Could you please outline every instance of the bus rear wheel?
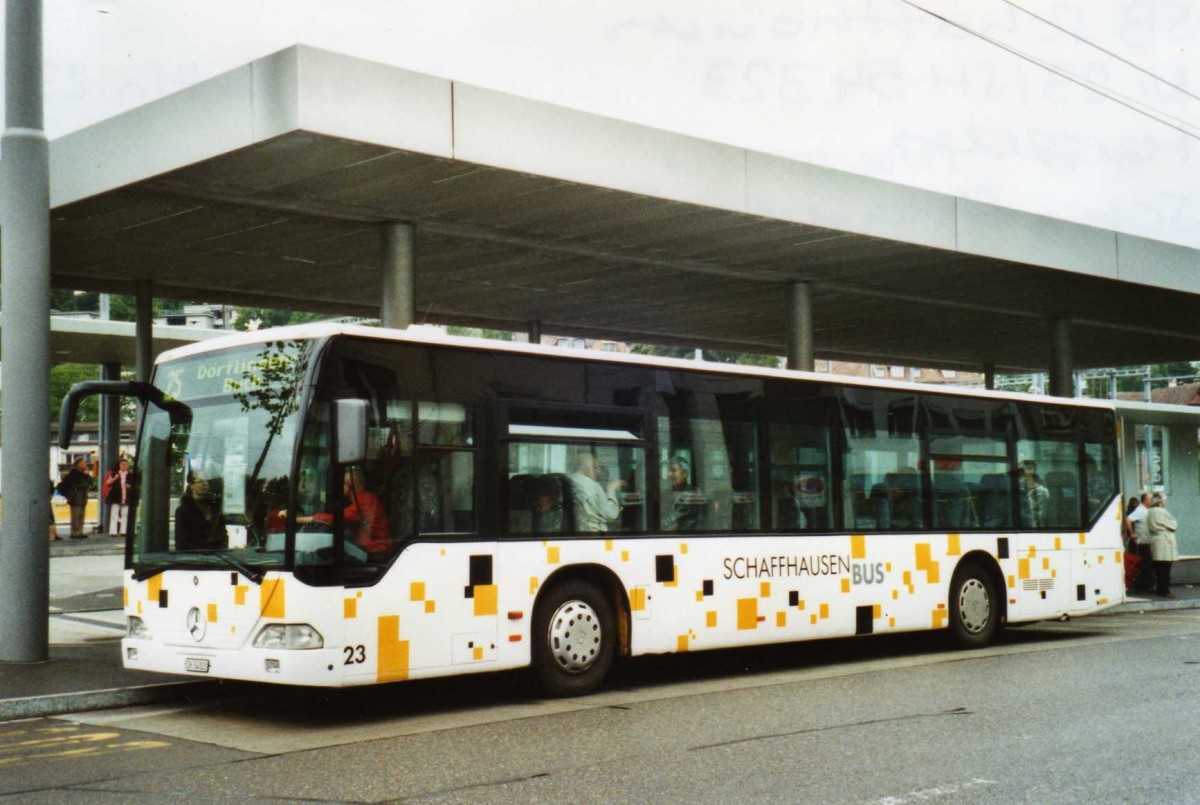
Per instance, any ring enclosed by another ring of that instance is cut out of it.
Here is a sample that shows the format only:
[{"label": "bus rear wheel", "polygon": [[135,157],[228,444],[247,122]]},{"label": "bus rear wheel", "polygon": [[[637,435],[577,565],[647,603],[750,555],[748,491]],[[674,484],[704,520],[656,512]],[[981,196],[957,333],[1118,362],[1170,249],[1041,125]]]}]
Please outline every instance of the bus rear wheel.
[{"label": "bus rear wheel", "polygon": [[958,647],[968,649],[984,647],[992,643],[998,628],[1000,611],[993,582],[984,568],[976,562],[969,561],[962,564],[955,572],[950,591],[950,630],[953,641]]},{"label": "bus rear wheel", "polygon": [[553,587],[539,599],[533,621],[532,665],[543,689],[552,696],[582,695],[592,691],[602,682],[613,662],[617,638],[617,629],[612,606],[606,596],[591,583],[581,580],[568,580]]}]

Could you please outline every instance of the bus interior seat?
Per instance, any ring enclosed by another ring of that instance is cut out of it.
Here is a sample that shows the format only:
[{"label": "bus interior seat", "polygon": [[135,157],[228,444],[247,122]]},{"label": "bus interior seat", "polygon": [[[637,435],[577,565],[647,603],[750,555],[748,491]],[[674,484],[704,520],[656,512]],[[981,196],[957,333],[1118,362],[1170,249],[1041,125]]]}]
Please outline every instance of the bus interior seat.
[{"label": "bus interior seat", "polygon": [[987,528],[1010,528],[1012,519],[1010,479],[1006,473],[994,473],[981,476],[978,495],[981,526]]},{"label": "bus interior seat", "polygon": [[1046,518],[1046,525],[1050,526],[1070,524],[1076,523],[1079,519],[1078,478],[1075,473],[1064,471],[1054,471],[1046,474],[1044,482],[1050,493]]},{"label": "bus interior seat", "polygon": [[871,487],[870,499],[871,509],[876,527],[882,530],[890,530],[892,523],[892,487],[890,481],[892,474],[888,474],[883,481],[875,484]]},{"label": "bus interior seat", "polygon": [[956,529],[963,527],[966,488],[960,476],[944,473],[933,475],[932,480],[934,506],[933,507],[934,527]]},{"label": "bus interior seat", "polygon": [[874,527],[875,523],[872,506],[868,492],[870,475],[857,473],[849,476],[847,484],[847,498],[850,503],[850,510],[855,527]]},{"label": "bus interior seat", "polygon": [[571,510],[570,480],[566,475],[555,473],[536,477],[534,484],[533,515],[534,515],[533,528],[536,533],[563,533],[568,531],[572,519],[568,514]]},{"label": "bus interior seat", "polygon": [[534,476],[526,474],[518,474],[510,477],[508,483],[509,532],[517,534],[533,533],[534,509]]},{"label": "bus interior seat", "polygon": [[892,528],[923,527],[923,514],[920,496],[921,487],[920,476],[913,472],[894,472],[885,476],[885,486],[894,493],[891,497],[890,523]]}]

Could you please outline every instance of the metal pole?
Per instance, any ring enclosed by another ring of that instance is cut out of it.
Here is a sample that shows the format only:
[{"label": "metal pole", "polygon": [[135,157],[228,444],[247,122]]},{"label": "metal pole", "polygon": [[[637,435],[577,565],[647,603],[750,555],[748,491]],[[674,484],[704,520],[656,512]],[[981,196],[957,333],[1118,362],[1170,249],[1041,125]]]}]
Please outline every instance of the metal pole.
[{"label": "metal pole", "polygon": [[152,283],[147,280],[137,281],[135,293],[135,343],[137,380],[149,382],[153,366],[152,329],[153,325],[153,306]]},{"label": "metal pole", "polygon": [[541,344],[541,322],[538,320],[531,320],[528,324],[528,341],[532,344]]},{"label": "metal pole", "polygon": [[1050,357],[1049,392],[1051,396],[1066,397],[1073,397],[1073,373],[1070,320],[1065,318],[1050,319]]},{"label": "metal pole", "polygon": [[[103,478],[105,473],[116,465],[119,458],[120,448],[120,398],[103,394],[100,398],[100,465],[98,477]],[[101,380],[120,380],[120,363],[103,363],[101,367]],[[105,502],[101,493],[99,532],[106,532],[109,521],[109,505]]]},{"label": "metal pole", "polygon": [[810,283],[794,281],[789,284],[787,368],[813,372],[815,366],[814,353],[814,341]]},{"label": "metal pole", "polygon": [[994,390],[996,378],[995,365],[994,363],[988,362],[983,365],[984,380],[985,384],[985,389]]},{"label": "metal pole", "polygon": [[382,281],[381,322],[384,327],[404,329],[415,323],[415,238],[414,227],[410,224],[392,222],[381,225],[381,259]]},{"label": "metal pole", "polygon": [[47,437],[49,433],[50,293],[49,169],[47,141],[43,130],[42,83],[42,5],[40,0],[6,0],[5,66],[6,124],[2,140],[3,159],[0,163],[0,293],[4,336],[0,348],[0,437],[4,451],[0,482],[3,493],[3,509],[0,524],[0,662],[41,662],[48,658],[49,554],[48,546],[49,500]]}]

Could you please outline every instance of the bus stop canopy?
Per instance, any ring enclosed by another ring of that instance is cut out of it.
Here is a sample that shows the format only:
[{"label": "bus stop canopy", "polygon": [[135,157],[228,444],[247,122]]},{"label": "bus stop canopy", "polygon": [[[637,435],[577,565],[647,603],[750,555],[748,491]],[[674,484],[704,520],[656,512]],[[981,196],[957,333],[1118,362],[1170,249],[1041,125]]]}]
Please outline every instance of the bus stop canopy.
[{"label": "bus stop canopy", "polygon": [[[51,360],[56,363],[118,364],[128,366],[136,364],[136,348],[135,323],[62,316],[52,316],[51,321],[50,344]],[[161,352],[198,341],[228,334],[221,330],[187,327],[159,325],[152,327],[152,352],[156,355]]]},{"label": "bus stop canopy", "polygon": [[52,279],[56,286],[127,293],[140,281],[151,281],[155,296],[365,316],[378,315],[381,290],[380,228],[389,221],[415,224],[417,321],[523,330],[535,320],[545,333],[783,353],[789,326],[788,283],[810,282],[817,357],[954,368],[1041,371],[1049,363],[1051,319],[1070,319],[1075,368],[1193,359],[1200,353],[1200,251],[914,188],[606,118],[298,45],[54,141],[51,147]]}]

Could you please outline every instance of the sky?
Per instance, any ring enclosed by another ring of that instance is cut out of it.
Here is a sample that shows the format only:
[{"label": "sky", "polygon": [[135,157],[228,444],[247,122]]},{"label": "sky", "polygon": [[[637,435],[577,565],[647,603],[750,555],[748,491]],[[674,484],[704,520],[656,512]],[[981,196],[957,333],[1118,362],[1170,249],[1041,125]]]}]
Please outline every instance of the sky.
[{"label": "sky", "polygon": [[1200,5],[1188,0],[607,0],[601,3],[570,0],[44,0],[46,131],[52,139],[298,42],[594,113],[1034,213],[1200,248],[1200,52]]}]

